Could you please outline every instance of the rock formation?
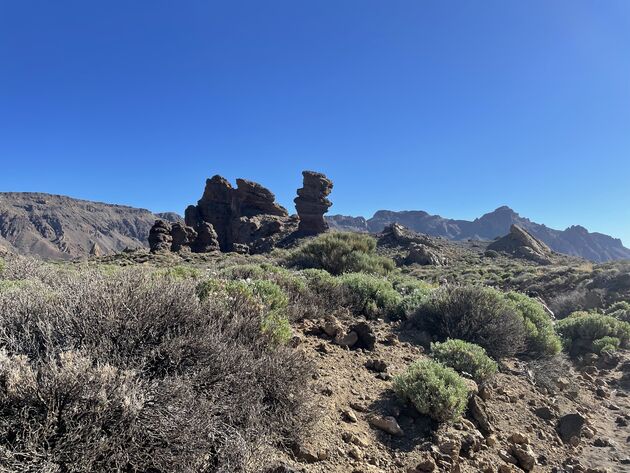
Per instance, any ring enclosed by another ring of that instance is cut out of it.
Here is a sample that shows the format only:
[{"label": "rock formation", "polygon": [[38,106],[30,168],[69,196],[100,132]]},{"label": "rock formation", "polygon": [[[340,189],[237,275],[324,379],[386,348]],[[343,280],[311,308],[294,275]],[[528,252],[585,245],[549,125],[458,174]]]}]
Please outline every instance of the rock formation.
[{"label": "rock formation", "polygon": [[298,190],[298,196],[295,200],[299,216],[290,216],[285,208],[278,204],[273,193],[258,183],[244,179],[236,179],[236,188],[226,179],[218,175],[208,179],[202,196],[196,205],[189,205],[185,212],[185,223],[177,222],[171,224],[162,219],[156,222],[150,233],[150,245],[153,252],[169,250],[178,252],[187,250],[197,253],[204,253],[218,250],[242,253],[260,253],[269,251],[276,246],[292,241],[296,237],[320,233],[328,228],[322,216],[332,204],[326,197],[332,189],[332,182],[322,174],[305,170],[303,188]]},{"label": "rock formation", "polygon": [[171,231],[172,229],[170,224],[162,220],[158,219],[150,230],[148,239],[151,252],[157,253],[158,252],[165,252],[171,250],[172,240]]},{"label": "rock formation", "polygon": [[216,233],[211,224],[204,222],[199,223],[196,229],[185,225],[181,223],[176,223],[172,225],[160,219],[158,219],[150,230],[149,241],[151,252],[155,253],[169,251],[177,252],[186,251],[191,251],[201,253],[205,253],[219,250],[219,245]]},{"label": "rock formation", "polygon": [[528,259],[543,264],[551,264],[552,251],[547,245],[533,236],[517,224],[511,225],[509,234],[495,241],[488,246],[488,250],[492,250],[507,253],[519,258]]},{"label": "rock formation", "polygon": [[332,204],[327,198],[332,190],[333,186],[332,182],[323,174],[311,171],[303,171],[303,187],[297,190],[298,196],[294,200],[300,221],[298,231],[299,235],[313,235],[321,233],[328,230],[328,225],[324,219],[324,215]]},{"label": "rock formation", "polygon": [[[258,183],[243,179],[237,179],[236,189],[223,177],[216,175],[206,181],[206,186],[203,194],[196,206],[192,205],[187,208],[185,214],[186,225],[193,228],[197,228],[204,223],[210,224],[216,234],[216,238],[222,251],[234,251],[237,244],[239,252],[256,252],[265,251],[273,246],[274,236],[290,232],[296,224],[295,218],[289,217],[287,210],[275,202],[275,197],[273,193]],[[205,251],[198,247],[197,251]]]}]

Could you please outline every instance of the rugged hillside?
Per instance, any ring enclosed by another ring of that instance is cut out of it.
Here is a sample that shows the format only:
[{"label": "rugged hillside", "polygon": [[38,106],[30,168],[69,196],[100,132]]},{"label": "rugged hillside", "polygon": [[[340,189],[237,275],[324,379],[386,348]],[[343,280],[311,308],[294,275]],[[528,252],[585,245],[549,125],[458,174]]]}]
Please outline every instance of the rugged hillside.
[{"label": "rugged hillside", "polygon": [[146,245],[147,236],[156,216],[148,210],[116,205],[85,201],[63,196],[38,193],[0,193],[0,244],[21,254],[39,256],[46,259],[69,259],[88,255],[95,242],[103,255],[122,250],[127,247],[134,248]]},{"label": "rugged hillside", "polygon": [[563,231],[556,230],[522,217],[507,206],[503,206],[472,221],[448,219],[422,211],[394,211],[378,210],[372,218],[366,220],[361,217],[332,216],[327,219],[332,228],[353,231],[368,231],[374,233],[382,231],[384,227],[392,223],[398,223],[415,231],[456,240],[491,240],[508,234],[512,225],[517,225],[545,243],[556,252],[582,257],[597,262],[630,259],[630,249],[624,247],[620,240],[600,233],[592,233],[580,226],[573,226]]}]

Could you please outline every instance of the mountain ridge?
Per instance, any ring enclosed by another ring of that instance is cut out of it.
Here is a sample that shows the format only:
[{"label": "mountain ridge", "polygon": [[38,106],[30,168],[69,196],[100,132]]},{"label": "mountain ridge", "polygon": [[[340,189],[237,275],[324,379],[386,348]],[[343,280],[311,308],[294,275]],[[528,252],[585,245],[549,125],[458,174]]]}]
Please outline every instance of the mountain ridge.
[{"label": "mountain ridge", "polygon": [[121,251],[126,248],[146,247],[148,233],[157,216],[148,210],[124,205],[97,202],[60,195],[35,192],[2,192],[0,196],[0,242],[10,250],[21,254],[35,256],[53,260],[67,260],[88,255],[95,243],[105,254]]},{"label": "mountain ridge", "polygon": [[504,205],[473,220],[448,219],[439,215],[433,215],[421,210],[394,211],[386,210],[377,210],[371,218],[337,215],[328,216],[327,220],[332,229],[378,233],[386,226],[392,223],[398,223],[418,232],[447,238],[453,240],[475,240],[490,241],[508,234],[512,224],[520,226],[549,246],[554,251],[574,256],[578,256],[596,262],[630,259],[630,249],[624,247],[621,240],[599,232],[590,232],[582,225],[573,225],[564,230],[557,230],[523,217],[508,206]]}]

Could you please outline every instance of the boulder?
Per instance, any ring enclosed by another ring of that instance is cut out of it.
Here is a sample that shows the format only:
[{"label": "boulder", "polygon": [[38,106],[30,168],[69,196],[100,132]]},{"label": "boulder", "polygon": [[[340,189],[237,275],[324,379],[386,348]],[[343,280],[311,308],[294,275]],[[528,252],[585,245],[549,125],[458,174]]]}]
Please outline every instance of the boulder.
[{"label": "boulder", "polygon": [[192,245],[197,237],[197,232],[192,228],[180,223],[174,223],[171,228],[171,235],[172,239],[171,250],[175,252],[180,251],[186,249],[190,250]]},{"label": "boulder", "polygon": [[328,225],[324,219],[324,215],[332,204],[327,198],[333,187],[332,181],[323,174],[311,171],[303,171],[303,187],[297,190],[298,195],[294,200],[299,218],[298,234],[303,235],[315,235],[324,232],[328,229]]},{"label": "boulder", "polygon": [[563,416],[559,419],[556,429],[560,437],[564,443],[570,443],[573,438],[579,439],[586,421],[586,420],[580,413],[571,413]]},{"label": "boulder", "polygon": [[409,251],[404,264],[411,264],[428,265],[441,266],[446,264],[446,260],[434,251],[425,245],[416,243],[411,243],[409,246]]},{"label": "boulder", "polygon": [[495,241],[488,246],[486,250],[507,253],[519,258],[531,260],[541,264],[552,264],[552,251],[546,244],[536,238],[521,227],[512,223],[509,234]]},{"label": "boulder", "polygon": [[205,253],[213,251],[218,251],[220,247],[218,236],[211,223],[206,222],[202,222],[198,224],[196,233],[197,235],[192,245],[193,252],[201,253]]}]

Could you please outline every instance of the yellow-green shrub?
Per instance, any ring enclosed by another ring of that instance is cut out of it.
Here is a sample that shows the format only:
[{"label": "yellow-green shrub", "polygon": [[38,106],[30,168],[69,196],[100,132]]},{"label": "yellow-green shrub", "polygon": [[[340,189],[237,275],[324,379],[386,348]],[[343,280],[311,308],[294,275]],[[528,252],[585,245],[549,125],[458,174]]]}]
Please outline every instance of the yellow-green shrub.
[{"label": "yellow-green shrub", "polygon": [[494,375],[497,371],[497,363],[488,356],[483,348],[477,345],[462,340],[452,339],[441,343],[439,342],[431,344],[431,356],[437,361],[456,370],[458,373],[468,373],[476,382],[482,382]]},{"label": "yellow-green shrub", "polygon": [[452,369],[432,360],[421,360],[411,364],[404,373],[394,378],[394,390],[402,399],[413,404],[420,413],[431,417],[439,422],[446,422],[458,419],[464,411],[467,403],[468,389],[463,379]]}]

